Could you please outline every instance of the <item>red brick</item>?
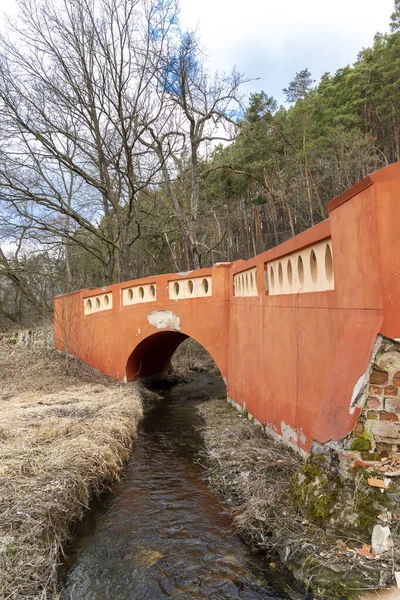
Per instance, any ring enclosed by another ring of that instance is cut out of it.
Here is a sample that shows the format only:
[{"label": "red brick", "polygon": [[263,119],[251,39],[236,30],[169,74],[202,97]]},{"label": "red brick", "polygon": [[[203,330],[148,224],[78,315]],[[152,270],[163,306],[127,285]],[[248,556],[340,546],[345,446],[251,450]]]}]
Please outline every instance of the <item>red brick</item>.
[{"label": "red brick", "polygon": [[383,385],[387,383],[388,381],[388,373],[384,371],[373,369],[371,373],[370,379],[370,383],[372,384],[379,385]]},{"label": "red brick", "polygon": [[384,389],[385,396],[397,396],[398,391],[396,387],[392,386],[389,386]]},{"label": "red brick", "polygon": [[400,378],[398,377],[394,377],[393,380],[393,385],[399,388],[400,386]]},{"label": "red brick", "polygon": [[384,400],[384,407],[386,411],[393,413],[400,413],[400,398],[389,398]]},{"label": "red brick", "polygon": [[370,384],[369,389],[370,394],[375,395],[383,395],[383,388],[375,385],[371,385]]},{"label": "red brick", "polygon": [[383,421],[398,421],[398,417],[396,414],[392,413],[384,412],[380,412],[380,420]]},{"label": "red brick", "polygon": [[394,378],[400,379],[400,371],[399,371],[394,374]]},{"label": "red brick", "polygon": [[380,409],[381,407],[381,401],[380,399],[369,396],[366,403],[366,407],[372,409]]}]

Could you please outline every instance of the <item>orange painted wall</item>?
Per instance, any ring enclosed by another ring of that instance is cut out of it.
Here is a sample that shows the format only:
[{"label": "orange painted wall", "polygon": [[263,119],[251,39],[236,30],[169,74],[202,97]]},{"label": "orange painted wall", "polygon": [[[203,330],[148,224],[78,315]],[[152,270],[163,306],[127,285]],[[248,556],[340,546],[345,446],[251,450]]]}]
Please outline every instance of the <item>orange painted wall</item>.
[{"label": "orange painted wall", "polygon": [[[63,350],[69,338],[71,351],[101,371],[121,380],[127,377],[146,375],[166,367],[175,348],[187,336],[193,337],[210,352],[226,380],[229,398],[246,408],[258,420],[308,452],[313,440],[321,442],[340,439],[349,434],[356,422],[358,411],[350,412],[350,403],[355,385],[367,368],[378,332],[390,338],[400,338],[400,163],[374,173],[328,204],[329,219],[278,246],[252,259],[181,275],[163,275],[107,287],[105,291],[113,294],[113,309],[83,316],[83,300],[105,290],[83,290],[71,296],[55,298],[55,336],[57,347]],[[264,264],[330,237],[332,241],[335,285],[333,290],[294,294],[270,295],[264,284]],[[168,281],[212,275],[212,297],[171,300],[168,296]],[[157,301],[122,307],[121,289],[141,283],[157,283]],[[253,267],[257,270],[257,297],[235,297],[233,275]],[[180,331],[169,335],[159,331],[147,321],[152,310],[170,310],[180,318]],[[65,327],[66,314],[74,327]]]}]

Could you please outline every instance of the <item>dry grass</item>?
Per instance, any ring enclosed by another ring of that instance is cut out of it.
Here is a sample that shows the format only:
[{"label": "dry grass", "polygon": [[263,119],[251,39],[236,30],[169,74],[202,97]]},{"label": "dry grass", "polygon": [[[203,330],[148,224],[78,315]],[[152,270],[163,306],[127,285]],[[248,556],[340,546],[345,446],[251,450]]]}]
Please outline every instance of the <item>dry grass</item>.
[{"label": "dry grass", "polygon": [[[303,461],[290,450],[267,437],[262,429],[250,422],[225,402],[217,399],[203,404],[199,409],[204,422],[202,433],[205,447],[203,454],[205,460],[208,481],[221,497],[231,503],[233,517],[238,531],[247,542],[271,557],[278,553],[281,560],[315,597],[338,598],[361,598],[361,591],[384,585],[391,579],[389,556],[387,561],[374,561],[370,564],[367,559],[356,552],[346,552],[347,545],[361,547],[362,540],[351,538],[351,533],[342,535],[332,530],[330,519],[322,527],[308,520],[303,511],[293,504],[291,498],[292,477],[303,468]],[[345,593],[352,589],[357,591]]]},{"label": "dry grass", "polygon": [[214,374],[219,374],[219,371],[213,359],[203,346],[202,346],[192,338],[187,338],[177,349],[172,359],[172,364],[175,372],[186,374],[190,371],[203,372]]},{"label": "dry grass", "polygon": [[[288,499],[292,475],[302,467],[302,460],[289,450],[268,439],[260,428],[255,426],[224,402],[214,400],[201,406],[199,410],[206,425],[203,431],[208,472],[211,485],[223,497],[230,500],[234,506],[234,519],[239,532],[255,547],[269,551],[273,550],[276,544],[281,542],[285,524],[289,523],[292,532],[294,520],[298,518],[290,506]],[[280,525],[279,535],[274,535],[277,531],[277,521]]]},{"label": "dry grass", "polygon": [[122,387],[84,365],[78,364],[75,374],[64,375],[64,358],[54,351],[15,351],[11,356],[9,347],[0,349],[0,537],[0,597],[4,599],[48,599],[57,597],[56,584],[56,570],[61,551],[71,532],[71,525],[81,517],[91,497],[113,481],[117,480],[128,457],[142,412],[140,393],[133,387]]}]

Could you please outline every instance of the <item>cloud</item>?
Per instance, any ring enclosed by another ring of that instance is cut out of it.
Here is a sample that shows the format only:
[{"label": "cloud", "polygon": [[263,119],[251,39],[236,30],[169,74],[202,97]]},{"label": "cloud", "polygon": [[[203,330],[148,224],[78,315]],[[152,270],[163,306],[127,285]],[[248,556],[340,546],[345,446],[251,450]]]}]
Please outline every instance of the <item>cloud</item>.
[{"label": "cloud", "polygon": [[[374,34],[379,31],[383,33],[389,31],[389,23],[395,0],[317,0],[181,0],[181,22],[184,28],[192,29],[198,26],[201,39],[211,70],[228,71],[235,65],[250,78],[261,78],[246,85],[246,92],[263,90],[270,95],[274,95],[280,102],[284,101],[283,90],[299,70],[308,67],[317,81],[325,71],[334,72],[339,68],[355,61],[360,50],[372,44]],[[1,0],[0,11],[16,13],[16,0]]]},{"label": "cloud", "polygon": [[202,43],[206,50],[211,70],[229,71],[235,63],[239,70],[252,78],[260,77],[260,81],[247,85],[247,91],[263,90],[283,101],[282,90],[299,70],[308,67],[317,81],[325,71],[334,72],[339,68],[355,61],[360,50],[372,44],[375,32],[388,32],[394,0],[338,0],[331,2],[320,0],[241,0],[204,0],[200,3],[193,0],[181,0],[181,23],[186,29],[198,26]]}]

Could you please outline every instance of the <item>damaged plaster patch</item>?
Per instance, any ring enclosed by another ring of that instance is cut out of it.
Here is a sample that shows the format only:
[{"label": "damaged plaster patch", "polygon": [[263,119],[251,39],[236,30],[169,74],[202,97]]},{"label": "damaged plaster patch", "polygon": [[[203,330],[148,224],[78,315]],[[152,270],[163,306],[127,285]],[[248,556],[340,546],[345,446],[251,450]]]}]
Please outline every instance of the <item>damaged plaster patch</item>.
[{"label": "damaged plaster patch", "polygon": [[287,442],[292,442],[297,443],[298,439],[298,435],[296,430],[291,427],[282,420],[281,424],[281,428],[282,436],[283,440]]},{"label": "damaged plaster patch", "polygon": [[363,373],[359,378],[356,383],[354,387],[352,396],[350,404],[350,409],[348,413],[353,414],[358,401],[362,396],[365,390],[368,383],[367,373]]},{"label": "damaged plaster patch", "polygon": [[281,422],[281,426],[282,438],[284,442],[287,442],[297,444],[300,437],[301,444],[305,445],[307,438],[303,432],[301,428],[297,431],[287,424],[282,420]]},{"label": "damaged plaster patch", "polygon": [[300,427],[300,432],[299,430],[300,436],[300,440],[303,445],[305,445],[307,440],[307,438],[305,434],[303,432],[301,428]]},{"label": "damaged plaster patch", "polygon": [[369,363],[366,372],[360,376],[355,385],[353,391],[350,403],[349,414],[353,414],[357,406],[362,408],[365,403],[367,395],[368,397],[369,380],[373,365],[378,352],[381,346],[384,338],[380,335],[378,335],[372,351]]},{"label": "damaged plaster patch", "polygon": [[159,330],[165,329],[169,327],[171,331],[180,331],[180,317],[172,312],[171,310],[153,310],[148,316],[148,322]]}]

